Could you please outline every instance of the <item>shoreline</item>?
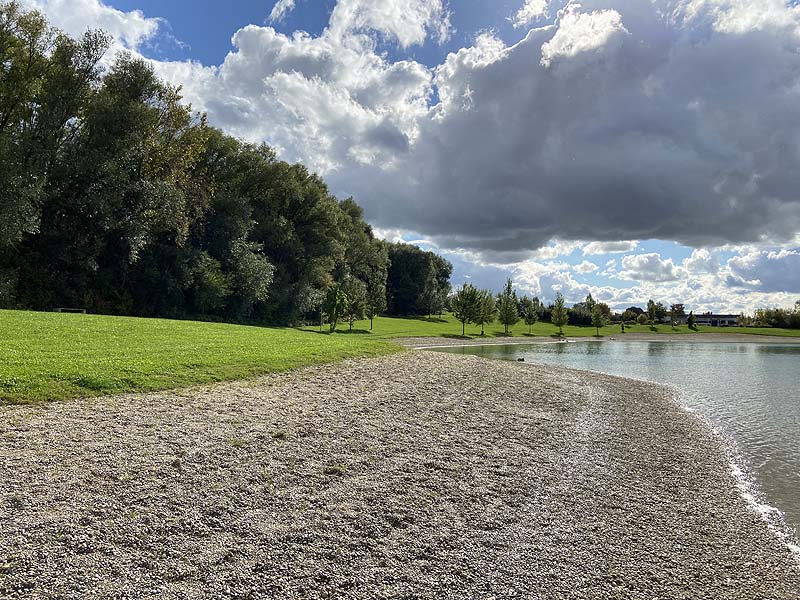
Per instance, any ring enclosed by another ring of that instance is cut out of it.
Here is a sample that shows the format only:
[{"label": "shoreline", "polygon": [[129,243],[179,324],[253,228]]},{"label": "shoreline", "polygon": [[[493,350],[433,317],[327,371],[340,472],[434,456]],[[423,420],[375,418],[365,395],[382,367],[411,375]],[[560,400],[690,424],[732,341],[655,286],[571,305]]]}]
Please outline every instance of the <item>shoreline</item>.
[{"label": "shoreline", "polygon": [[421,350],[444,347],[478,346],[487,345],[522,345],[589,342],[623,342],[627,341],[650,342],[726,343],[775,344],[800,344],[800,337],[776,336],[769,336],[757,334],[723,333],[671,334],[644,333],[622,333],[611,336],[593,337],[594,336],[579,337],[521,336],[473,338],[425,337],[412,337],[396,338],[392,341],[407,348]]},{"label": "shoreline", "polygon": [[684,410],[670,388],[593,373],[429,352],[414,352],[373,359],[361,359],[248,381],[172,392],[97,398],[50,406],[0,407],[0,477],[6,484],[0,498],[0,596],[23,588],[19,597],[75,596],[88,593],[145,597],[402,597],[509,597],[526,593],[540,598],[673,597],[794,599],[800,595],[800,563],[741,497],[722,440],[698,414]]}]

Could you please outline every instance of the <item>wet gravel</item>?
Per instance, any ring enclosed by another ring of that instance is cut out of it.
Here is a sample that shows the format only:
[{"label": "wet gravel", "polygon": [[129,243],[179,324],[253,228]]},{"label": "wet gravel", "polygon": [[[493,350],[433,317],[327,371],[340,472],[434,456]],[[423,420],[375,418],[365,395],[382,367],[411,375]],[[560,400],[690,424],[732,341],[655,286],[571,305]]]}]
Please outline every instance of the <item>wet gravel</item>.
[{"label": "wet gravel", "polygon": [[257,380],[178,392],[124,396],[24,407],[0,407],[0,596],[10,598],[371,598],[758,599],[799,599],[800,563],[738,495],[723,446],[702,421],[676,407],[668,389],[596,374],[428,352],[408,352],[390,357],[346,362]]}]

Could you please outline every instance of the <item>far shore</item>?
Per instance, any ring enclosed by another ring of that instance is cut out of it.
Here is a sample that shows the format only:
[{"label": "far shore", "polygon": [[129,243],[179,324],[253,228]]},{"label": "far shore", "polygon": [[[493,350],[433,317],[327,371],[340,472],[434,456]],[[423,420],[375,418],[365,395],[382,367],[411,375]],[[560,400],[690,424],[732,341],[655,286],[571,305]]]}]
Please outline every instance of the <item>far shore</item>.
[{"label": "far shore", "polygon": [[421,349],[453,346],[451,347],[489,345],[521,345],[584,342],[613,342],[626,341],[659,342],[718,343],[796,344],[800,344],[800,337],[762,335],[758,334],[725,333],[694,333],[690,334],[646,333],[636,332],[623,334],[585,337],[565,337],[518,334],[506,336],[487,336],[483,338],[465,337],[418,337],[398,338],[393,341],[408,348]]},{"label": "far shore", "polygon": [[740,495],[724,443],[699,417],[680,409],[670,388],[586,372],[417,350],[308,368],[249,381],[169,392],[103,397],[49,405],[0,406],[0,596],[19,598],[135,597],[140,598],[431,598],[521,598],[593,600],[612,598],[797,599],[800,595],[800,564],[790,548]]}]

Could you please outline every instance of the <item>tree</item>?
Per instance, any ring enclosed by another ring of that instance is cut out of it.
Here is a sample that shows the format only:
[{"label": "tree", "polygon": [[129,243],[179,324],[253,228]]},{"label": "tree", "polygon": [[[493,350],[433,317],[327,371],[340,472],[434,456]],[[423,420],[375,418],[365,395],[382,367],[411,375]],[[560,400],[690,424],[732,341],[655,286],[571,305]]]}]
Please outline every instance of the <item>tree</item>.
[{"label": "tree", "polygon": [[526,295],[519,300],[519,311],[526,325],[529,325],[529,334],[531,334],[532,326],[536,324],[539,319],[539,310],[540,308],[538,298],[533,300]]},{"label": "tree", "polygon": [[336,329],[338,321],[347,309],[348,300],[347,296],[343,290],[341,284],[335,284],[329,289],[323,305],[323,312],[330,326],[330,332],[333,333]]},{"label": "tree", "polygon": [[505,334],[508,335],[510,327],[516,324],[520,319],[516,294],[513,288],[512,280],[508,278],[503,291],[500,295],[497,305],[499,320],[505,327]]},{"label": "tree", "polygon": [[690,311],[687,320],[688,327],[691,329],[696,329],[696,318],[692,311]]},{"label": "tree", "polygon": [[352,276],[346,278],[342,285],[342,291],[346,298],[342,315],[349,324],[349,330],[352,332],[354,322],[364,319],[366,307],[367,297],[365,284],[360,280]]},{"label": "tree", "polygon": [[586,309],[589,314],[593,314],[594,309],[597,303],[594,299],[591,293],[589,293],[586,298],[584,302]]},{"label": "tree", "polygon": [[595,304],[592,311],[592,326],[596,328],[598,338],[600,335],[600,328],[606,325],[606,318],[602,309],[599,304]]},{"label": "tree", "polygon": [[670,308],[670,318],[672,322],[673,326],[681,319],[685,316],[685,309],[684,304],[677,303],[679,304],[672,304]]},{"label": "tree", "polygon": [[648,318],[647,314],[643,313],[637,316],[636,322],[640,325],[644,325],[648,323]]},{"label": "tree", "polygon": [[647,304],[647,314],[648,320],[651,325],[655,325],[656,321],[656,304],[651,298]]},{"label": "tree", "polygon": [[375,270],[370,274],[366,284],[366,315],[370,321],[370,330],[373,330],[373,322],[374,318],[387,309],[386,288],[386,272]]},{"label": "tree", "polygon": [[565,304],[564,296],[559,292],[557,292],[552,311],[551,320],[552,324],[559,328],[559,335],[563,335],[563,328],[568,322],[568,313]]},{"label": "tree", "polygon": [[477,319],[480,294],[478,290],[472,284],[466,283],[451,297],[451,309],[454,316],[458,321],[462,323],[462,336],[465,335],[465,324],[474,322]]},{"label": "tree", "polygon": [[452,273],[452,264],[432,252],[426,252],[415,246],[407,244],[390,244],[388,250],[390,263],[387,282],[388,312],[393,315],[412,315],[430,311],[431,315],[436,309],[437,302],[448,295],[450,291],[450,277]]},{"label": "tree", "polygon": [[477,325],[481,325],[481,336],[485,335],[485,325],[494,322],[497,316],[497,306],[495,298],[491,290],[479,290],[479,299],[477,307],[477,313],[473,322]]}]

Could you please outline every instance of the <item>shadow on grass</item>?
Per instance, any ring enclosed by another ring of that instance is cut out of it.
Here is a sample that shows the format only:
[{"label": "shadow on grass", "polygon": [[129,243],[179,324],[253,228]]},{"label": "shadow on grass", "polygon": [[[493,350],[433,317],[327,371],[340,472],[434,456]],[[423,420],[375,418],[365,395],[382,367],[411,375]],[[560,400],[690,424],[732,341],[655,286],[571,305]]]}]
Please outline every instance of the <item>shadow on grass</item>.
[{"label": "shadow on grass", "polygon": [[464,340],[472,340],[473,338],[472,336],[466,335],[455,334],[443,333],[444,334],[440,334],[440,337],[449,339]]},{"label": "shadow on grass", "polygon": [[394,319],[399,319],[413,321],[418,321],[430,323],[439,323],[437,324],[449,323],[446,319],[433,316],[432,317],[415,315],[409,315],[411,316],[406,316],[390,317]]},{"label": "shadow on grass", "polygon": [[308,333],[313,333],[319,335],[330,335],[334,334],[341,335],[341,334],[348,335],[371,335],[371,332],[369,330],[359,329],[355,329],[351,330],[347,329],[337,329],[332,332],[327,327],[322,330],[316,329],[311,330],[309,329],[297,329],[301,331]]}]

